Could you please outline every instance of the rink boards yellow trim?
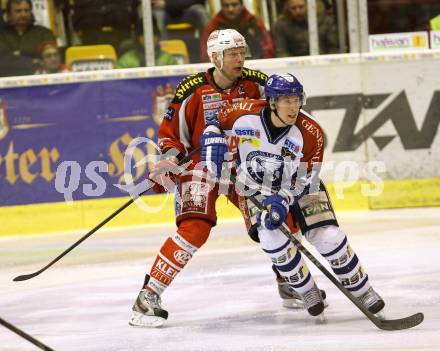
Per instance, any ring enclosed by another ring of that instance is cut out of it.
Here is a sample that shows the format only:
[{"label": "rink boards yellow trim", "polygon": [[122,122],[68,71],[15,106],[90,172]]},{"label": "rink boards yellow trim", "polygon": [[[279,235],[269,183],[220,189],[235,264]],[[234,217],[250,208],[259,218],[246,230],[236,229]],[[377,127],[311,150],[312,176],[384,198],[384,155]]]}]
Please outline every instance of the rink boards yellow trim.
[{"label": "rink boards yellow trim", "polygon": [[[36,204],[21,206],[0,207],[0,235],[10,235],[53,232],[77,230],[85,233],[103,220],[129,200],[129,198],[112,198],[108,199],[77,201],[70,205],[63,203]],[[368,197],[362,195],[361,186],[366,184],[365,180],[354,184],[340,183],[327,185],[335,210],[341,211],[432,206],[440,206],[440,178],[433,179],[403,180],[384,181],[384,192],[380,196]],[[157,195],[152,195],[142,198],[145,204],[152,208],[162,207],[161,211],[154,213],[147,213],[134,203],[106,225],[108,227],[153,224],[171,222],[175,220],[173,201],[171,196]],[[217,205],[219,219],[240,217],[239,211],[222,196]]]}]

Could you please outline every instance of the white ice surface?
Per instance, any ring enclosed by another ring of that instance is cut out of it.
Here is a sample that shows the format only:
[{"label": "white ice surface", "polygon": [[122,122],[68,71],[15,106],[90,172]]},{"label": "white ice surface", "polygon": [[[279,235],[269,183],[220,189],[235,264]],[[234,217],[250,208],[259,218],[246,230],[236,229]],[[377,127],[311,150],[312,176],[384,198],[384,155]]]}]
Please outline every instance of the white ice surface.
[{"label": "white ice surface", "polygon": [[[222,222],[216,227],[209,240],[163,295],[163,307],[169,311],[168,323],[160,329],[130,328],[128,321],[132,304],[161,244],[175,226],[162,226],[100,231],[40,276],[24,282],[11,282],[15,276],[36,271],[46,264],[86,232],[40,236],[0,237],[0,317],[14,324],[57,351],[90,350],[116,351],[165,350],[211,351],[216,350],[234,351],[335,350],[440,350],[440,208],[425,208],[349,213],[339,213],[340,223],[370,276],[371,282],[385,300],[387,318],[397,318],[420,312],[425,313],[425,321],[414,329],[392,332],[379,330],[368,320],[309,262],[310,268],[320,287],[326,290],[329,307],[326,311],[327,324],[319,324],[304,311],[292,311],[281,307],[269,259],[246,235],[241,222]],[[0,351],[37,350],[35,346],[0,325]]]}]

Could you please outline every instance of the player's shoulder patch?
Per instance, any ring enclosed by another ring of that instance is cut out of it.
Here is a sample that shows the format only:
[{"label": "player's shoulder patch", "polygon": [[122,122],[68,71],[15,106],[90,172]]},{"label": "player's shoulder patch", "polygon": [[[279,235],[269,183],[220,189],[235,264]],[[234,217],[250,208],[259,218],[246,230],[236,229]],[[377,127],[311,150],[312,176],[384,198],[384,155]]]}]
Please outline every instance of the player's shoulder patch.
[{"label": "player's shoulder patch", "polygon": [[256,82],[261,85],[264,86],[268,78],[268,76],[262,72],[257,70],[250,69],[245,67],[243,67],[242,74],[242,79],[249,80]]},{"label": "player's shoulder patch", "polygon": [[175,95],[173,101],[178,103],[181,102],[191,94],[199,87],[205,85],[207,82],[206,77],[204,72],[200,72],[195,74],[190,75],[181,80],[179,84],[177,85]]}]

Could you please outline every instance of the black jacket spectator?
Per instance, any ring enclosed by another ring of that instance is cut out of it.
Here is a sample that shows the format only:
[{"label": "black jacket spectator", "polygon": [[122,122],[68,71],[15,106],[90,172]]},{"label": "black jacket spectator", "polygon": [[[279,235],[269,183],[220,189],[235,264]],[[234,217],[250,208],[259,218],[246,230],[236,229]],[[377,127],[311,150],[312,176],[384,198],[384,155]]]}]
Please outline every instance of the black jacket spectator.
[{"label": "black jacket spectator", "polygon": [[34,73],[39,64],[39,47],[41,43],[49,41],[55,41],[56,39],[53,33],[47,28],[34,24],[34,20],[32,12],[32,3],[28,0],[9,0],[7,6],[7,13],[8,17],[7,24],[4,28],[0,29],[0,76],[10,76],[32,74]]}]

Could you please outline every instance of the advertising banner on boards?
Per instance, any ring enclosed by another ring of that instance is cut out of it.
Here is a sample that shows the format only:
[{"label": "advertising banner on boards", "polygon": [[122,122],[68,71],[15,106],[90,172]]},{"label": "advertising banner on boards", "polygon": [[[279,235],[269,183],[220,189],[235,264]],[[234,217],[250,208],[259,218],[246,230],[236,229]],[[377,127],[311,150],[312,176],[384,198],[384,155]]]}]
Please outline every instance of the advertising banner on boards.
[{"label": "advertising banner on boards", "polygon": [[[56,189],[55,178],[57,169],[62,162],[66,162],[64,185],[59,183],[58,188],[70,189],[73,200],[97,197],[112,197],[128,195],[112,184],[123,184],[124,152],[131,141],[136,137],[143,136],[155,140],[158,124],[174,94],[174,88],[182,77],[166,77],[164,78],[148,78],[137,80],[123,80],[108,82],[97,82],[4,89],[0,89],[0,206],[64,201],[64,195]],[[147,175],[146,164],[137,167],[132,174],[135,181]],[[144,145],[133,154],[134,159],[142,159],[147,152],[158,153],[153,149],[147,150],[148,146]]]}]

